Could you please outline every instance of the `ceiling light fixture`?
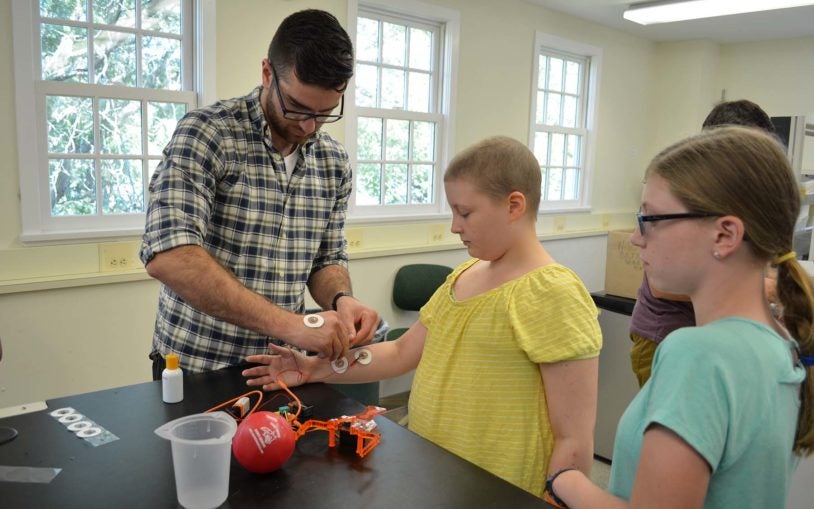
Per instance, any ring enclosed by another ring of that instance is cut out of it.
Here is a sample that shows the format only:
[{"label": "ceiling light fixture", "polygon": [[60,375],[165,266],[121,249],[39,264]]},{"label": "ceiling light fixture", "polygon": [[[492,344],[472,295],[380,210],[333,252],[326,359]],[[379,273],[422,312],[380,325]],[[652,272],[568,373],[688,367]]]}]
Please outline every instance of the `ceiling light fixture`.
[{"label": "ceiling light fixture", "polygon": [[680,21],[745,13],[814,5],[814,0],[681,0],[677,1],[666,1],[650,2],[632,5],[623,13],[623,17],[628,20],[643,25]]}]

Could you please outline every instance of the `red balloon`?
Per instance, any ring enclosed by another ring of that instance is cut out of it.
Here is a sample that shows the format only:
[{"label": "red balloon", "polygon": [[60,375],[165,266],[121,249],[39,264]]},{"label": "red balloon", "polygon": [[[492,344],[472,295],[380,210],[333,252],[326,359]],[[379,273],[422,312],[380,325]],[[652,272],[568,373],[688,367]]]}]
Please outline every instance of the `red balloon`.
[{"label": "red balloon", "polygon": [[241,422],[233,439],[232,448],[233,453],[238,462],[249,471],[256,473],[267,473],[278,469],[284,465],[291,456],[294,450],[296,438],[295,433],[288,422],[279,414],[266,411],[262,411],[251,414]]}]

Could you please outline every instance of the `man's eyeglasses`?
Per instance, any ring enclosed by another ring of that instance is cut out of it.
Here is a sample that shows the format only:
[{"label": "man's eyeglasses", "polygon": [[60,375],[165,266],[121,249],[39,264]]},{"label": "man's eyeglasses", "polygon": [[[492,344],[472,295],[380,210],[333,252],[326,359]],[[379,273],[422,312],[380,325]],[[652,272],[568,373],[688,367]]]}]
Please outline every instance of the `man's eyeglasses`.
[{"label": "man's eyeglasses", "polygon": [[717,217],[718,214],[694,212],[650,215],[644,215],[637,211],[636,216],[640,232],[643,237],[645,234],[645,223],[650,222],[655,222],[665,220],[690,219],[712,217]]},{"label": "man's eyeglasses", "polygon": [[275,68],[271,65],[276,92],[284,118],[296,121],[303,121],[313,119],[319,123],[332,123],[338,121],[343,117],[344,105],[344,93],[341,97],[340,108],[339,114],[318,114],[307,112],[296,111],[287,109],[280,90],[277,72]]}]

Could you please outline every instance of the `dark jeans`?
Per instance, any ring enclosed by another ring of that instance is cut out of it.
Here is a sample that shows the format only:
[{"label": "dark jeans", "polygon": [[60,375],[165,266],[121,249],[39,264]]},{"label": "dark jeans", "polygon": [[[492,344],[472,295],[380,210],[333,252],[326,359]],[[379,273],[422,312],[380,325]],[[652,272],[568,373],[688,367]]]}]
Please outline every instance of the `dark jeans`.
[{"label": "dark jeans", "polygon": [[160,353],[156,351],[152,351],[149,355],[149,357],[152,361],[152,377],[154,381],[161,380],[163,371],[166,367],[166,363],[164,358]]}]

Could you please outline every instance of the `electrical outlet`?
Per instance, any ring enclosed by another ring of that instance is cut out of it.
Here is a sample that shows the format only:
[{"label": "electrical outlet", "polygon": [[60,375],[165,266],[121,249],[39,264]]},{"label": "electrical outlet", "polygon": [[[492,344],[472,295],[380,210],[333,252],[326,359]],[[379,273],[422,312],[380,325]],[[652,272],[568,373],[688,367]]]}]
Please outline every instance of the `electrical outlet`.
[{"label": "electrical outlet", "polygon": [[138,242],[120,242],[118,243],[104,243],[99,245],[99,256],[100,272],[121,271],[134,270],[142,267],[141,262],[138,256]]},{"label": "electrical outlet", "polygon": [[434,224],[429,227],[429,243],[439,243],[443,241],[445,237],[447,231],[447,227],[442,224]]},{"label": "electrical outlet", "polygon": [[362,248],[363,244],[363,231],[360,229],[349,229],[345,232],[348,250],[358,250]]},{"label": "electrical outlet", "polygon": [[566,218],[562,216],[556,216],[554,219],[554,231],[557,232],[561,232],[565,231],[566,227]]}]

